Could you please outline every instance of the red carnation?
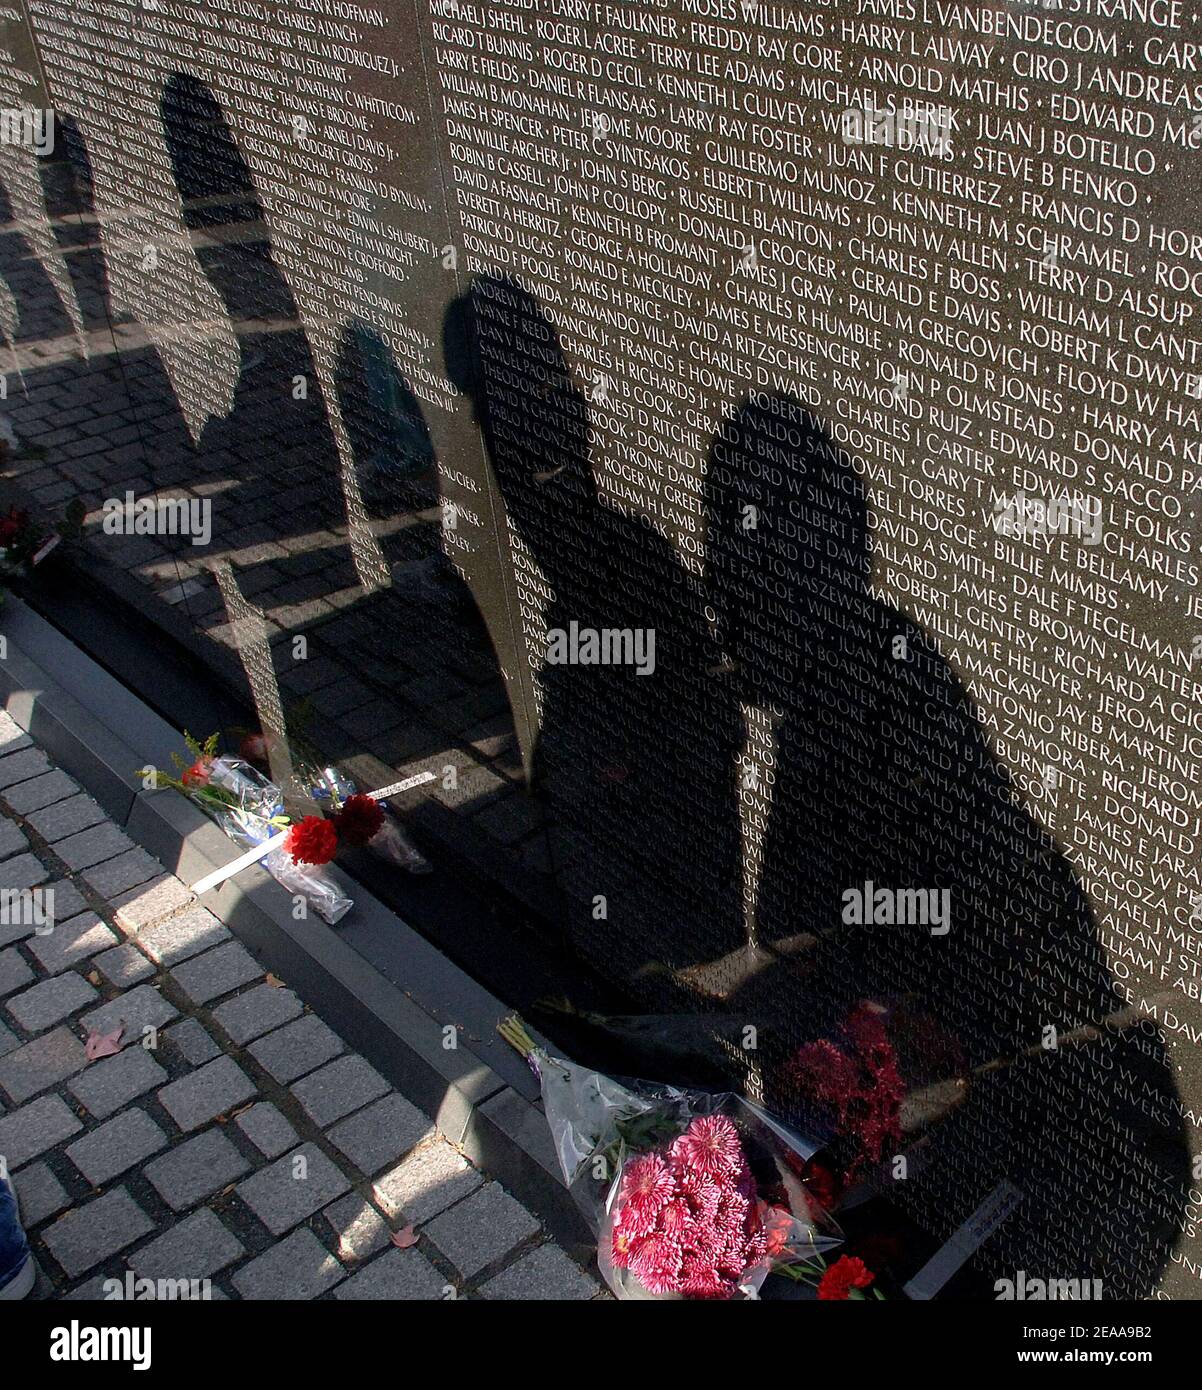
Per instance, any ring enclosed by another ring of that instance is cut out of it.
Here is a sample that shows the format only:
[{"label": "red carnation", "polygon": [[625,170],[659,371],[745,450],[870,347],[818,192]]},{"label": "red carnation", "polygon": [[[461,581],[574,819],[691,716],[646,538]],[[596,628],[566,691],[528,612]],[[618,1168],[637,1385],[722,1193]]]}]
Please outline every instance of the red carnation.
[{"label": "red carnation", "polygon": [[377,801],[365,794],[356,794],[347,798],[334,820],[339,836],[348,844],[354,846],[366,845],[379,832],[384,820],[384,811]]},{"label": "red carnation", "polygon": [[848,1299],[852,1290],[865,1288],[871,1285],[875,1276],[862,1260],[853,1256],[842,1256],[824,1272],[817,1289],[818,1300],[841,1301]]},{"label": "red carnation", "polygon": [[204,786],[209,782],[212,771],[212,765],[211,760],[204,758],[198,758],[194,764],[183,772],[181,780],[185,786]]},{"label": "red carnation", "polygon": [[333,859],[338,847],[338,831],[332,822],[317,816],[308,816],[290,827],[285,845],[295,862],[319,865],[327,863]]}]

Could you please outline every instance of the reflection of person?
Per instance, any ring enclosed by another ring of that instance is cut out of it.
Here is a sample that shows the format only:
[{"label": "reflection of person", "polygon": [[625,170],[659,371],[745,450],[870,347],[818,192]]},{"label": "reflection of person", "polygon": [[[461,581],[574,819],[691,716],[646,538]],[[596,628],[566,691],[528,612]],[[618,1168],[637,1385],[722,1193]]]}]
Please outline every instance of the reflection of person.
[{"label": "reflection of person", "polygon": [[[513,281],[484,278],[448,310],[445,337],[448,372],[472,400],[505,507],[519,574],[530,574],[529,556],[541,577],[529,581],[526,619],[538,622],[530,641],[543,706],[534,777],[550,813],[556,874],[566,893],[570,936],[587,960],[652,1006],[674,997],[681,970],[731,950],[740,941],[738,821],[733,782],[734,755],[743,734],[737,708],[726,698],[707,697],[702,683],[716,656],[697,592],[689,585],[673,546],[651,524],[626,516],[600,498],[590,459],[588,408],[570,373],[554,328],[533,297]],[[545,664],[547,634],[565,633],[586,630],[654,634],[654,667],[643,674],[632,664]]]},{"label": "reflection of person", "polygon": [[35,1283],[36,1269],[25,1234],[20,1222],[15,1194],[10,1184],[4,1177],[0,1177],[0,1301],[22,1299],[31,1291]]},{"label": "reflection of person", "polygon": [[[815,934],[808,951],[789,960],[789,970],[763,973],[737,999],[766,1024],[761,1039],[779,1061],[808,1038],[831,1034],[859,998],[901,996],[953,1034],[978,1079],[963,1107],[927,1145],[933,1170],[908,1194],[936,1224],[955,1225],[1007,1177],[1026,1192],[1025,1209],[1015,1220],[1017,1248],[1046,1276],[1105,1278],[1112,1288],[1142,1286],[1168,1253],[1164,1210],[1180,1212],[1187,1169],[1179,1117],[1140,1122],[1134,1138],[1163,1159],[1159,1174],[1136,1167],[1124,1144],[1115,1062],[1172,1099],[1175,1087],[1159,1041],[1118,1029],[1084,1046],[1084,1026],[1117,1018],[1124,1005],[1110,978],[1086,897],[1055,842],[1018,803],[1005,771],[992,754],[964,689],[925,632],[872,594],[867,504],[859,475],[799,402],[782,397],[756,397],[730,418],[715,441],[709,474],[710,558],[707,581],[734,679],[745,699],[778,710],[776,781],[758,896],[758,927],[766,948],[783,950],[803,927]],[[947,891],[951,928],[848,923],[845,894],[868,886]],[[1136,1233],[1122,1256],[1109,1245],[1115,1209],[1135,1214]],[[1063,1052],[1043,1049],[1049,1024],[1067,1041]],[[750,505],[758,523],[749,531],[734,524]],[[1092,1190],[1083,1202],[1078,1190],[1086,1174]]]}]

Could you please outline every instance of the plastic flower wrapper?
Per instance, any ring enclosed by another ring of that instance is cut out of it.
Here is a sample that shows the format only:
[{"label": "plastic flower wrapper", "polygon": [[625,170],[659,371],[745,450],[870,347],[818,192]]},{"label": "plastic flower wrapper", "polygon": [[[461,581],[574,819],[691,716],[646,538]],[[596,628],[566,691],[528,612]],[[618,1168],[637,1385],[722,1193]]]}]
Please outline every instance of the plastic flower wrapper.
[{"label": "plastic flower wrapper", "polygon": [[752,1299],[773,1269],[808,1270],[816,1283],[824,1265],[821,1254],[842,1240],[838,1227],[809,1198],[796,1170],[813,1154],[815,1146],[754,1104],[732,1093],[694,1091],[650,1082],[617,1080],[554,1056],[535,1044],[519,1020],[511,1017],[498,1030],[525,1057],[540,1080],[545,1113],[567,1187],[598,1239],[598,1266],[610,1289],[621,1299]]},{"label": "plastic flower wrapper", "polygon": [[328,924],[335,925],[353,907],[353,900],[345,895],[338,883],[320,866],[298,863],[282,847],[269,853],[261,861],[265,869],[293,895],[301,894]]},{"label": "plastic flower wrapper", "polygon": [[412,874],[428,874],[433,872],[433,867],[412,842],[392,814],[386,814],[379,830],[366,844],[366,848],[376,856]]},{"label": "plastic flower wrapper", "polygon": [[[213,760],[209,787],[228,791],[236,797],[237,805],[213,815],[233,840],[249,848],[277,833],[287,823],[280,789],[245,761],[236,758],[220,757]],[[260,863],[292,895],[301,894],[326,923],[336,924],[354,905],[323,865],[296,861],[284,845],[268,853]]]}]

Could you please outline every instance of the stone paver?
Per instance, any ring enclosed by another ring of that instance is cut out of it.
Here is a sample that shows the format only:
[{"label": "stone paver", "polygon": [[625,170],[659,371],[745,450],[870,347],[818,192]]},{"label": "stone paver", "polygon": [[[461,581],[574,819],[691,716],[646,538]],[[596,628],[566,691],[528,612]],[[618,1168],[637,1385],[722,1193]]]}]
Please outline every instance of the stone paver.
[{"label": "stone paver", "polygon": [[173,875],[161,874],[156,877],[116,897],[113,901],[117,925],[124,931],[132,934],[144,930],[186,906],[193,898],[191,891]]},{"label": "stone paver", "polygon": [[441,1299],[446,1296],[447,1281],[420,1252],[414,1249],[394,1249],[380,1256],[334,1290],[334,1297],[339,1300],[376,1300],[380,1301]]},{"label": "stone paver", "polygon": [[21,853],[0,863],[0,888],[17,889],[27,889],[43,883],[49,876],[49,871],[39,858],[31,853]]},{"label": "stone paver", "polygon": [[128,942],[96,955],[93,963],[110,985],[119,988],[126,988],[155,974],[155,966],[139,951]]},{"label": "stone paver", "polygon": [[373,1197],[388,1217],[416,1224],[430,1219],[481,1184],[481,1177],[448,1142],[440,1139],[421,1148],[376,1180],[372,1187]]},{"label": "stone paver", "polygon": [[314,1070],[345,1050],[341,1039],[315,1015],[308,1015],[252,1043],[249,1048],[251,1055],[276,1081],[286,1084]]},{"label": "stone paver", "polygon": [[28,839],[14,822],[6,820],[0,822],[0,860],[22,851],[27,850],[29,845]]},{"label": "stone paver", "polygon": [[157,1098],[183,1131],[196,1129],[237,1106],[255,1094],[255,1084],[231,1057],[223,1056],[162,1089]]},{"label": "stone paver", "polygon": [[237,1125],[267,1158],[276,1158],[298,1142],[296,1131],[283,1114],[272,1104],[264,1102],[252,1106],[237,1117]]},{"label": "stone paver", "polygon": [[78,974],[68,972],[39,983],[7,1000],[5,1006],[12,1017],[28,1032],[39,1032],[55,1024],[91,1003],[98,997],[95,988]]},{"label": "stone paver", "polygon": [[164,1037],[177,1048],[188,1063],[193,1066],[198,1066],[221,1055],[221,1049],[199,1021],[195,1019],[187,1018],[169,1027]]},{"label": "stone paver", "polygon": [[95,1187],[101,1186],[130,1167],[142,1162],[166,1146],[167,1139],[160,1127],[143,1110],[131,1109],[110,1120],[67,1147],[66,1154],[89,1182]]},{"label": "stone paver", "polygon": [[351,1193],[328,1206],[323,1214],[337,1235],[337,1252],[342,1262],[363,1261],[389,1243],[389,1229],[382,1217],[369,1202],[355,1193]]},{"label": "stone paver", "polygon": [[56,1086],[85,1067],[87,1060],[84,1046],[66,1026],[54,1030],[0,1057],[0,1088],[10,1101],[19,1105],[40,1091]]},{"label": "stone paver", "polygon": [[335,1125],[329,1131],[329,1138],[352,1163],[368,1176],[373,1176],[386,1166],[396,1161],[421,1142],[434,1134],[433,1124],[423,1113],[400,1095],[391,1094]]},{"label": "stone paver", "polygon": [[37,1162],[29,1165],[13,1176],[13,1185],[17,1194],[21,1220],[26,1229],[34,1227],[69,1204],[68,1194],[45,1162]]},{"label": "stone paver", "polygon": [[135,847],[118,856],[85,869],[81,876],[91,889],[109,899],[126,890],[150,880],[161,872],[161,866],[143,848]]},{"label": "stone paver", "polygon": [[338,1059],[293,1084],[292,1092],[316,1124],[326,1126],[388,1092],[387,1082],[362,1057],[351,1055]]},{"label": "stone paver", "polygon": [[114,946],[118,940],[113,932],[93,912],[85,911],[65,921],[57,922],[52,931],[45,935],[34,935],[27,944],[45,971],[53,974]]},{"label": "stone paver", "polygon": [[587,1300],[597,1295],[600,1286],[589,1277],[559,1248],[551,1245],[543,1245],[485,1283],[479,1292],[486,1298],[500,1300]]},{"label": "stone paver", "polygon": [[80,1022],[85,1029],[108,1033],[116,1029],[119,1024],[124,1024],[123,1041],[125,1045],[140,1039],[147,1028],[159,1029],[178,1016],[178,1011],[153,985],[143,984],[130,989],[101,1007],[82,1016]]},{"label": "stone paver", "polygon": [[238,1185],[237,1193],[274,1234],[281,1234],[346,1192],[350,1186],[349,1179],[314,1145],[310,1143],[301,1146]]},{"label": "stone paver", "polygon": [[211,1129],[188,1141],[146,1166],[145,1175],[167,1203],[176,1210],[183,1210],[208,1197],[236,1180],[248,1171],[249,1164],[220,1129]]},{"label": "stone paver", "polygon": [[204,1004],[262,976],[263,969],[243,946],[236,942],[230,942],[173,967],[171,973],[175,984],[185,992],[194,1004]]},{"label": "stone paver", "polygon": [[39,891],[47,898],[53,898],[53,919],[55,924],[68,921],[87,909],[87,904],[78,886],[69,879],[63,878],[44,884]]},{"label": "stone paver", "polygon": [[177,916],[137,933],[136,940],[141,949],[156,963],[168,967],[231,939],[229,931],[205,908],[197,906]]},{"label": "stone paver", "polygon": [[107,821],[68,837],[55,846],[55,853],[72,870],[82,870],[115,857],[133,848],[133,842],[115,825]]},{"label": "stone paver", "polygon": [[214,1017],[235,1043],[241,1045],[297,1017],[302,1011],[301,1002],[290,989],[265,984],[253,987],[214,1008]]},{"label": "stone paver", "polygon": [[52,844],[72,836],[105,820],[105,813],[95,801],[82,793],[68,799],[57,802],[28,816],[28,822],[46,841]]},{"label": "stone paver", "polygon": [[44,753],[39,748],[27,747],[0,758],[0,791],[46,773],[50,770],[50,765]]},{"label": "stone paver", "polygon": [[309,1230],[300,1230],[275,1245],[265,1253],[250,1262],[232,1276],[232,1282],[244,1299],[299,1300],[314,1298],[336,1284],[346,1275],[343,1267]]},{"label": "stone paver", "polygon": [[204,1208],[181,1221],[163,1235],[141,1247],[126,1258],[130,1266],[140,1277],[159,1279],[207,1279],[235,1261],[244,1253],[243,1245],[211,1210]]},{"label": "stone paver", "polygon": [[17,785],[7,787],[0,794],[16,814],[24,816],[45,806],[70,796],[79,791],[78,785],[64,773],[56,769]]},{"label": "stone paver", "polygon": [[15,948],[0,951],[0,997],[9,994],[30,984],[36,976]]},{"label": "stone paver", "polygon": [[41,1239],[70,1278],[83,1273],[105,1259],[138,1240],[154,1229],[154,1223],[124,1188],[119,1188],[65,1214],[42,1232]]},{"label": "stone paver", "polygon": [[515,1247],[539,1233],[539,1222],[496,1182],[487,1184],[428,1223],[423,1230],[435,1246],[467,1278],[508,1255]]},{"label": "stone paver", "polygon": [[146,1048],[130,1046],[114,1056],[97,1060],[71,1082],[68,1089],[97,1119],[105,1119],[130,1101],[166,1081],[167,1074]]},{"label": "stone paver", "polygon": [[7,710],[0,710],[0,751],[7,753],[20,748],[31,746],[32,741],[24,732],[16,721]]},{"label": "stone paver", "polygon": [[[0,1012],[13,1026],[0,1021],[0,1155],[12,1176],[42,1276],[39,1286],[71,1301],[105,1298],[105,1277],[127,1268],[141,1278],[212,1281],[212,1297],[373,1300],[441,1299],[488,1283],[488,1296],[592,1297],[598,1287],[545,1239],[534,1216],[466,1161],[431,1122],[287,988],[267,983],[262,966],[179,880],[108,821],[86,790],[53,768],[7,715],[0,715],[0,794],[0,885],[28,894],[0,928]],[[85,1038],[116,1035],[120,1051],[88,1060]],[[419,1247],[391,1246],[390,1227],[421,1224]],[[6,808],[29,819],[29,836]],[[90,1184],[100,1195],[77,1197]]]}]

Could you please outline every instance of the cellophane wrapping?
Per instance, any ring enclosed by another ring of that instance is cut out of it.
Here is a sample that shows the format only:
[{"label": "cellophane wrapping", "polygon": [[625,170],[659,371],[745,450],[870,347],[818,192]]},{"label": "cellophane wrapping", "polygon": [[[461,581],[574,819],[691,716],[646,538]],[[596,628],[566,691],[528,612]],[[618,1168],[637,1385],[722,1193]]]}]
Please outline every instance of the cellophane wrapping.
[{"label": "cellophane wrapping", "polygon": [[[207,784],[230,794],[235,800],[228,805],[206,797],[199,802],[231,839],[246,849],[259,845],[278,832],[284,808],[280,789],[242,759],[221,756],[213,759]],[[302,895],[323,920],[333,926],[354,906],[324,866],[298,863],[281,845],[261,859],[264,868],[292,895]]]}]

